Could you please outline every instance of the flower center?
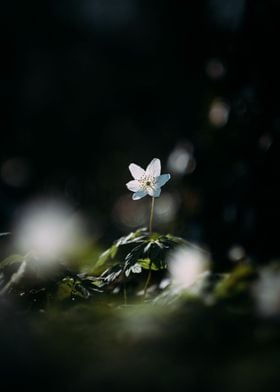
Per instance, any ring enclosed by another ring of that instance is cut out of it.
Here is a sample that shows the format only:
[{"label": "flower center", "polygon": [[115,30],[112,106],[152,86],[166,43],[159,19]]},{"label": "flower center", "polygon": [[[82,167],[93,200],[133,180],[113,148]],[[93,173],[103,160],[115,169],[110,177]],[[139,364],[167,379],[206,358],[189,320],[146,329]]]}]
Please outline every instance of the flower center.
[{"label": "flower center", "polygon": [[153,188],[155,185],[155,179],[153,177],[149,176],[150,177],[143,177],[140,181],[141,184],[144,189],[151,188]]}]

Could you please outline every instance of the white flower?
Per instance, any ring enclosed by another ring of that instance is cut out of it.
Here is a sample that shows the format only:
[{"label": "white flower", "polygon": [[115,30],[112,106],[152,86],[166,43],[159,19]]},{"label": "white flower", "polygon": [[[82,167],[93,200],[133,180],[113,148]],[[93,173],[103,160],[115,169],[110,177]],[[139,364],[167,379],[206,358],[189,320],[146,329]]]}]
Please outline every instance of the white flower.
[{"label": "white flower", "polygon": [[136,263],[133,265],[125,271],[125,275],[128,277],[130,273],[130,272],[137,273],[141,273],[142,269],[141,265],[138,263]]},{"label": "white flower", "polygon": [[129,164],[129,169],[131,173],[135,180],[129,181],[126,185],[130,191],[134,192],[132,198],[133,200],[137,200],[142,198],[147,195],[149,195],[152,197],[159,197],[161,192],[161,187],[171,178],[170,174],[161,174],[161,163],[159,159],[154,158],[149,164],[145,170],[139,166],[133,163]]}]

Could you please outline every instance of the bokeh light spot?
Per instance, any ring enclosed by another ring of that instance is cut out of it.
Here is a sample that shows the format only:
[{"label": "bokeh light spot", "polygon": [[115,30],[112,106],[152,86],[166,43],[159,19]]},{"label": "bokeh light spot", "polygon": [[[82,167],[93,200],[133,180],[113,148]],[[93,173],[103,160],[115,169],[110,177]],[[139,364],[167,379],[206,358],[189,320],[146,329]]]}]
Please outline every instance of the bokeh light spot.
[{"label": "bokeh light spot", "polygon": [[227,124],[230,112],[230,108],[228,104],[226,103],[221,99],[216,99],[211,103],[208,115],[209,123],[210,121],[211,125],[217,128],[221,128],[225,126]]},{"label": "bokeh light spot", "polygon": [[23,158],[15,157],[16,158],[11,158],[7,160],[2,164],[1,169],[1,177],[3,181],[4,182],[8,185],[12,187],[22,187],[27,184],[28,181],[30,176],[30,170],[29,166],[25,160]]}]

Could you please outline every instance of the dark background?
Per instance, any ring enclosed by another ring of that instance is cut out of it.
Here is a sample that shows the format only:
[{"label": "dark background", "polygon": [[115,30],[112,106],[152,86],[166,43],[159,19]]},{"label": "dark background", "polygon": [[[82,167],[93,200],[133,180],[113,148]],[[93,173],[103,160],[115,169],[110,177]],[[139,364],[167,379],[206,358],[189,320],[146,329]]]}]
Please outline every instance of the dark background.
[{"label": "dark background", "polygon": [[[148,199],[132,203],[124,184],[130,180],[128,166],[132,161],[145,167],[154,156],[161,159],[164,172],[172,172],[172,181],[162,190],[169,195],[166,220],[156,223],[159,230],[168,230],[209,247],[218,268],[225,268],[236,259],[247,255],[253,260],[264,263],[279,255],[279,148],[280,126],[279,97],[279,1],[259,0],[184,0],[163,1],[145,0],[42,0],[25,2],[13,2],[1,17],[7,39],[16,36],[16,62],[12,81],[3,73],[2,89],[6,96],[4,107],[8,121],[1,121],[0,169],[0,232],[11,230],[20,209],[27,203],[40,197],[65,199],[76,210],[85,216],[93,235],[104,245],[136,226],[140,221],[133,221],[134,213],[141,205],[148,209]],[[172,154],[180,148],[191,159],[183,172],[172,171]],[[10,52],[2,50],[3,62],[9,69],[12,63]],[[240,255],[229,256],[229,250],[238,246]]]}]

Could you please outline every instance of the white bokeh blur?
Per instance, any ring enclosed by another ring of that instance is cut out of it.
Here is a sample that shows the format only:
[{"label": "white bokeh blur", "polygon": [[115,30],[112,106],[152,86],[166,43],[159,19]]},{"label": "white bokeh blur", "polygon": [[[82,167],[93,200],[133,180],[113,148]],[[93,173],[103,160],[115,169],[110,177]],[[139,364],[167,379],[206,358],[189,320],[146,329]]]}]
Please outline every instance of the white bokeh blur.
[{"label": "white bokeh blur", "polygon": [[228,103],[227,103],[221,98],[216,98],[211,104],[209,110],[208,117],[210,124],[216,128],[221,128],[225,126],[228,123],[230,111],[230,107]]},{"label": "white bokeh blur", "polygon": [[168,158],[167,165],[168,170],[173,174],[179,176],[192,173],[196,167],[196,161],[193,154],[194,152],[194,146],[189,142],[183,141],[179,143],[175,147],[171,152]]},{"label": "white bokeh blur", "polygon": [[15,245],[19,252],[26,254],[32,252],[38,256],[37,259],[44,263],[50,263],[66,256],[73,254],[84,238],[85,232],[84,226],[81,217],[73,213],[67,205],[61,202],[41,201],[35,201],[23,209],[15,223],[14,237]]},{"label": "white bokeh blur", "polygon": [[264,317],[271,317],[275,316],[280,317],[280,271],[272,269],[269,267],[264,267],[260,272],[260,278],[254,286],[252,291],[256,304],[257,310],[260,315]]},{"label": "white bokeh blur", "polygon": [[208,253],[196,247],[182,246],[169,253],[168,262],[168,268],[171,276],[171,280],[173,285],[183,287],[181,288],[186,288],[194,284],[199,276],[209,269],[209,257]]}]

